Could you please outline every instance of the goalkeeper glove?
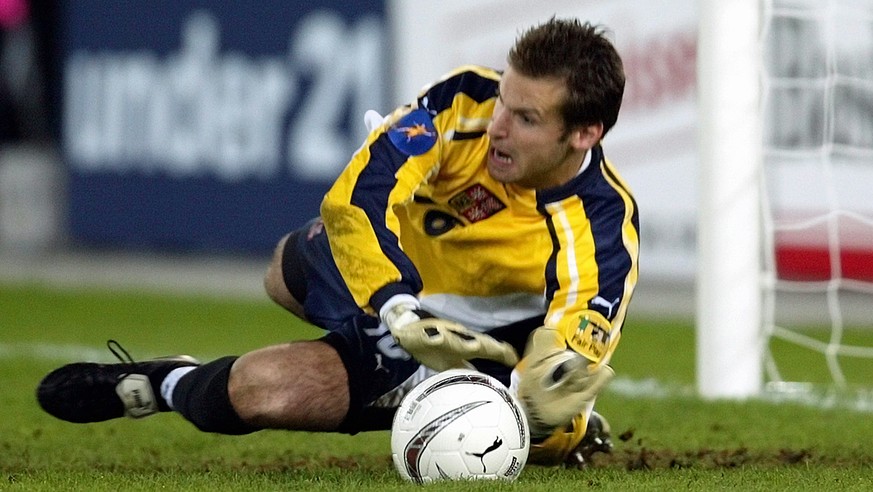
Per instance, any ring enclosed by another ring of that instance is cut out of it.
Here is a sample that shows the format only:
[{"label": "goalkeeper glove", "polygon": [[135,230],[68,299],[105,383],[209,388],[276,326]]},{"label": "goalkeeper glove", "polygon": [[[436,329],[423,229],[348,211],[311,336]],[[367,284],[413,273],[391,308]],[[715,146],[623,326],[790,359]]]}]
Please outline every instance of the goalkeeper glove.
[{"label": "goalkeeper glove", "polygon": [[371,109],[366,111],[364,115],[364,123],[366,128],[368,132],[372,132],[381,126],[387,120],[388,116],[383,116],[376,111]]},{"label": "goalkeeper glove", "polygon": [[471,330],[458,323],[436,317],[419,309],[417,299],[411,296],[400,295],[393,298],[381,309],[380,315],[398,344],[414,358],[424,365],[438,372],[453,368],[473,367],[468,361],[476,358],[492,360],[511,367],[518,363],[518,355],[513,347],[488,335]]},{"label": "goalkeeper glove", "polygon": [[517,369],[519,377],[518,384],[518,396],[526,412],[533,437],[551,434],[557,428],[566,426],[589,405],[593,403],[598,393],[614,376],[614,372],[610,366],[604,364],[597,366],[581,355],[567,348],[564,338],[558,331],[548,327],[540,327],[531,334],[524,356]]}]

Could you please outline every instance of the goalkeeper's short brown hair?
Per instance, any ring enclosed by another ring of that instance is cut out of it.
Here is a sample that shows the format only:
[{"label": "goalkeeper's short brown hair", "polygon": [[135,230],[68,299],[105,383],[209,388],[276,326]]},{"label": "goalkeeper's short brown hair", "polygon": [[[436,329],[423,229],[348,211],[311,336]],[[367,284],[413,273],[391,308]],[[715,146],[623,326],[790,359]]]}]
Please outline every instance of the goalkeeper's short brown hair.
[{"label": "goalkeeper's short brown hair", "polygon": [[553,19],[524,31],[508,54],[508,63],[515,70],[524,75],[537,78],[546,77],[558,77],[566,80],[568,96],[561,109],[564,123],[568,129],[576,126],[602,123],[604,136],[616,122],[620,108],[625,84],[625,77],[622,60],[612,43],[606,36],[605,28],[581,22],[577,19]]}]

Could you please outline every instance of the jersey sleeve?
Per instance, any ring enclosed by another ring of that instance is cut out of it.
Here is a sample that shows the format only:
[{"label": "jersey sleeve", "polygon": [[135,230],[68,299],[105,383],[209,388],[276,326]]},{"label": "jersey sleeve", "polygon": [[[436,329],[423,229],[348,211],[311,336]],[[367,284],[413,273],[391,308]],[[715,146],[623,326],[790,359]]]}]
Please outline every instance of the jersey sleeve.
[{"label": "jersey sleeve", "polygon": [[472,66],[464,66],[452,71],[420,93],[415,103],[395,110],[380,127],[372,132],[327,193],[322,203],[321,212],[336,265],[357,304],[368,312],[377,312],[384,302],[396,294],[418,294],[422,288],[422,280],[416,267],[404,252],[400,240],[401,222],[398,215],[413,198],[416,191],[438,175],[441,169],[468,164],[464,162],[454,162],[449,149],[462,112],[480,108],[481,103],[494,97],[499,74],[493,70]]},{"label": "jersey sleeve", "polygon": [[561,332],[569,347],[594,362],[607,361],[620,337],[620,332],[638,276],[639,236],[638,214],[635,201],[626,186],[612,170],[607,162],[603,161],[600,167],[590,170],[598,175],[594,185],[589,185],[580,193],[544,205],[553,241],[553,253],[546,270],[548,310],[545,323]]},{"label": "jersey sleeve", "polygon": [[334,261],[358,305],[369,312],[374,312],[392,295],[402,293],[415,294],[422,289],[420,277],[415,267],[404,253],[399,243],[400,227],[396,209],[412,199],[414,193],[438,167],[440,149],[439,138],[429,113],[423,109],[406,107],[396,110],[382,127],[372,133],[335,182],[322,201],[321,214],[328,236]]}]

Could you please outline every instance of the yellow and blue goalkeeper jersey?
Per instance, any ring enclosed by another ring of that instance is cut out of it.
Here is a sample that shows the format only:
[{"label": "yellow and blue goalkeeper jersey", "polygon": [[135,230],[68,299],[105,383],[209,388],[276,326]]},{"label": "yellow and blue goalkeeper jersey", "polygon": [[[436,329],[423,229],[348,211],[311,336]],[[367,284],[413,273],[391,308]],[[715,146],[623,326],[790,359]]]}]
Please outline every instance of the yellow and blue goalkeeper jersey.
[{"label": "yellow and blue goalkeeper jersey", "polygon": [[323,200],[321,211],[335,263],[357,304],[367,312],[376,312],[389,297],[403,292],[420,296],[423,309],[481,331],[539,316],[566,336],[569,346],[598,362],[614,348],[637,280],[639,239],[638,211],[630,190],[597,146],[590,153],[590,165],[567,184],[541,192],[495,181],[486,169],[489,140],[486,131],[496,100],[500,72],[476,66],[464,66],[422,91],[415,104],[398,109],[367,138]]}]

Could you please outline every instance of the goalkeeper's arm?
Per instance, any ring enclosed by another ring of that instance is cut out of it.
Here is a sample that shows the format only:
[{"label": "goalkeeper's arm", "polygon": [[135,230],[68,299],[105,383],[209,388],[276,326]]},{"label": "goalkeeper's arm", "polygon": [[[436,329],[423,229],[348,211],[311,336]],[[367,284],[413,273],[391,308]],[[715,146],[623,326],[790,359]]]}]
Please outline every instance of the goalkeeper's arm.
[{"label": "goalkeeper's arm", "polygon": [[424,365],[438,371],[454,368],[471,367],[469,361],[473,359],[490,359],[511,367],[518,363],[518,355],[513,347],[486,334],[473,331],[456,322],[436,317],[420,309],[418,299],[411,295],[401,294],[393,297],[380,308],[380,316],[399,345],[413,357]]}]

